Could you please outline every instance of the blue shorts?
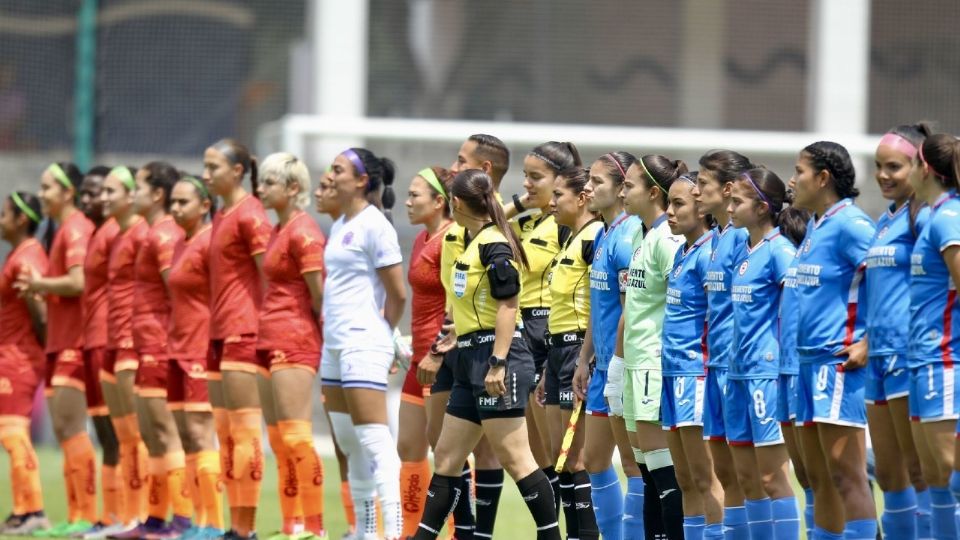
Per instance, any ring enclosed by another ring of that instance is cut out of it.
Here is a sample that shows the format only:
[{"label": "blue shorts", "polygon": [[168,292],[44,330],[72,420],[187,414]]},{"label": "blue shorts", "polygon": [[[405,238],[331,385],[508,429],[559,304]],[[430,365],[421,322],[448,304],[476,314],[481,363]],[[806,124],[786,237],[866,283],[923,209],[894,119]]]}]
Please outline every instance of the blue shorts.
[{"label": "blue shorts", "polygon": [[726,395],[728,390],[728,368],[707,368],[704,414],[704,440],[726,441],[727,435],[725,428],[725,421],[724,410],[728,403]]},{"label": "blue shorts", "polygon": [[884,405],[889,400],[907,397],[909,393],[909,373],[906,367],[906,358],[901,355],[891,355],[870,357],[866,369],[870,371],[866,382],[865,399],[867,404],[876,405]]},{"label": "blue shorts", "polygon": [[794,422],[797,415],[796,407],[797,403],[797,382],[798,376],[791,374],[780,374],[778,381],[778,394],[777,419],[781,424]]},{"label": "blue shorts", "polygon": [[821,423],[866,428],[866,413],[864,397],[865,384],[867,377],[867,368],[850,371],[843,371],[841,363],[801,363],[797,389],[797,414],[796,421],[798,425],[811,425],[815,423]]},{"label": "blue shorts", "polygon": [[960,415],[960,404],[955,393],[957,385],[958,370],[954,366],[946,367],[941,363],[934,363],[910,369],[908,406],[911,419],[920,422],[931,422],[957,419]]},{"label": "blue shorts", "polygon": [[605,386],[607,381],[607,369],[594,368],[587,390],[586,400],[584,405],[586,414],[594,416],[609,416],[609,410],[603,392]]},{"label": "blue shorts", "polygon": [[779,383],[777,379],[753,379],[751,380],[727,380],[727,402],[724,410],[728,444],[732,446],[768,446],[784,443],[780,425],[776,419],[779,390]]},{"label": "blue shorts", "polygon": [[663,376],[661,399],[661,420],[663,429],[667,430],[692,426],[704,426],[705,378],[704,376]]}]

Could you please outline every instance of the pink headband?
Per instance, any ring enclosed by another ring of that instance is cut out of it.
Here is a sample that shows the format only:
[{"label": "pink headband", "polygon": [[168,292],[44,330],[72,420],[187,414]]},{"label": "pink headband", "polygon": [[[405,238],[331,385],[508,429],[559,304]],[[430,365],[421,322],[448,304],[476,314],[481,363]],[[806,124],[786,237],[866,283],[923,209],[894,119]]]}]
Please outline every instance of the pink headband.
[{"label": "pink headband", "polygon": [[623,177],[625,178],[626,174],[623,168],[611,152],[602,156],[605,158],[614,163],[617,168]]},{"label": "pink headband", "polygon": [[899,135],[892,133],[886,133],[881,139],[878,146],[887,146],[905,155],[911,159],[913,159],[917,156],[918,148],[911,142]]}]

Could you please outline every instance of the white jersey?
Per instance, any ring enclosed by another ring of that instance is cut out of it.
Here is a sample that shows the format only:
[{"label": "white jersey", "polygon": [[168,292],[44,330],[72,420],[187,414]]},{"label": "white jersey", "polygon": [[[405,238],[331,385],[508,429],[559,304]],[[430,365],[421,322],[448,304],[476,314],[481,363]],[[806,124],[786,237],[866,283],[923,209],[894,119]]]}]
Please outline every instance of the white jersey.
[{"label": "white jersey", "polygon": [[396,231],[379,210],[371,204],[347,222],[342,216],[333,224],[324,254],[324,260],[327,272],[323,296],[323,316],[324,346],[331,349],[370,348],[392,348],[392,332],[382,314],[385,300],[385,290],[377,274],[378,269],[401,263],[402,257]]}]

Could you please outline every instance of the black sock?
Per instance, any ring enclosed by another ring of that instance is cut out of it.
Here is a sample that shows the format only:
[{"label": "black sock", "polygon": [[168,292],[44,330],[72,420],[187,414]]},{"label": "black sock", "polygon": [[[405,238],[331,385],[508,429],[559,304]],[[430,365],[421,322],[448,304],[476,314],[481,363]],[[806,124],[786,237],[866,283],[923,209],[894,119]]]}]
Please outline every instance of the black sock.
[{"label": "black sock", "polygon": [[666,537],[666,532],[664,528],[662,510],[658,493],[656,487],[649,470],[646,464],[638,464],[643,479],[645,483],[644,492],[644,506],[643,510],[644,518],[645,540],[659,540]]},{"label": "black sock", "polygon": [[111,418],[106,415],[101,416],[93,416],[92,420],[98,440],[102,449],[102,465],[115,466],[119,465],[119,442],[113,426]]},{"label": "black sock", "polygon": [[461,491],[461,477],[446,476],[434,474],[428,487],[426,501],[420,523],[414,540],[433,540],[437,537],[448,515],[456,504],[458,499],[464,495]]},{"label": "black sock", "polygon": [[579,527],[578,516],[574,499],[574,479],[570,472],[565,471],[558,474],[559,479],[558,483],[562,509],[566,525],[567,537],[571,539],[579,538]]},{"label": "black sock", "polygon": [[561,505],[561,493],[559,483],[559,476],[554,467],[550,466],[542,469],[549,481],[554,492],[554,499],[556,512],[559,516]]},{"label": "black sock", "polygon": [[454,523],[455,527],[454,536],[455,540],[472,540],[474,532],[475,524],[471,502],[472,492],[472,472],[469,463],[466,461],[460,478],[462,494],[453,510]]},{"label": "black sock", "polygon": [[656,488],[661,509],[663,527],[669,540],[683,540],[684,536],[683,529],[683,519],[682,494],[676,479],[674,466],[648,470]]},{"label": "black sock", "polygon": [[579,534],[578,538],[581,540],[597,540],[600,536],[599,530],[593,508],[591,492],[592,491],[589,474],[584,470],[572,474],[574,485],[574,494],[575,508],[578,516]]},{"label": "black sock", "polygon": [[526,477],[517,481],[517,486],[537,526],[537,540],[561,540],[560,531],[556,513],[551,496],[552,489],[548,480],[542,470],[536,470]]},{"label": "black sock", "polygon": [[498,505],[503,485],[504,473],[503,469],[476,469],[475,489],[476,523],[474,535],[483,538],[492,538],[496,519]]}]

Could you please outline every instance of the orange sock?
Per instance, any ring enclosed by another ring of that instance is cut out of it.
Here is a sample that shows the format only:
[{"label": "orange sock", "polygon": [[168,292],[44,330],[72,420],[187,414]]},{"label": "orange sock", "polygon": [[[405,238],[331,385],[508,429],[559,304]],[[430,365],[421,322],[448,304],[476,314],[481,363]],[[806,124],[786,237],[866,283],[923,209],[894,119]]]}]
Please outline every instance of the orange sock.
[{"label": "orange sock", "polygon": [[355,530],[356,526],[356,516],[352,497],[348,481],[341,481],[340,488],[340,493],[342,505],[343,505],[346,519],[351,530]]},{"label": "orange sock", "polygon": [[168,480],[164,460],[162,457],[155,457],[151,456],[148,461],[149,477],[148,485],[149,497],[148,517],[152,517],[162,520],[166,520],[170,504],[170,497]]},{"label": "orange sock", "polygon": [[198,527],[203,527],[207,526],[207,520],[199,490],[198,467],[199,453],[193,453],[185,455],[186,471],[186,485],[192,505],[193,523]]},{"label": "orange sock", "polygon": [[278,423],[278,427],[287,450],[294,461],[296,468],[295,475],[303,505],[306,530],[322,536],[323,530],[323,465],[314,448],[311,422],[303,420],[285,420]]},{"label": "orange sock", "polygon": [[258,407],[228,411],[231,428],[231,434],[234,442],[232,459],[233,467],[233,476],[237,484],[236,496],[237,522],[233,524],[236,532],[242,536],[246,536],[254,529],[256,509],[259,502],[263,470],[262,435],[262,412]]},{"label": "orange sock", "polygon": [[113,524],[119,522],[122,513],[120,507],[123,502],[120,492],[120,487],[122,483],[119,466],[115,465],[102,465],[101,470],[101,478],[103,509],[101,521],[105,524]]},{"label": "orange sock", "polygon": [[270,445],[276,457],[278,472],[278,482],[282,523],[282,533],[289,535],[299,532],[297,527],[303,524],[304,518],[303,507],[297,481],[296,466],[290,453],[282,438],[280,430],[277,426],[268,425],[267,429]]},{"label": "orange sock", "polygon": [[223,485],[221,480],[220,453],[212,450],[207,450],[197,453],[197,472],[199,491],[207,526],[223,530],[224,526],[222,497]]},{"label": "orange sock", "polygon": [[65,462],[69,464],[69,475],[68,482],[72,485],[76,495],[77,513],[78,518],[93,523],[97,521],[96,476],[96,456],[94,448],[89,436],[86,432],[80,432],[62,443]]},{"label": "orange sock", "polygon": [[236,483],[233,477],[233,462],[232,462],[234,442],[231,433],[231,428],[228,414],[226,409],[217,407],[213,409],[213,413],[219,446],[222,479],[227,496],[227,500],[230,511],[230,519],[231,523],[236,521]]},{"label": "orange sock", "polygon": [[425,459],[417,462],[402,462],[400,472],[401,505],[403,524],[403,536],[414,536],[417,531],[425,503],[426,491],[430,481],[431,473],[429,461]]},{"label": "orange sock", "polygon": [[25,420],[22,424],[0,427],[0,443],[10,455],[11,481],[14,503],[13,514],[21,514],[35,512],[43,510],[42,492],[36,454],[29,436],[29,423]]},{"label": "orange sock", "polygon": [[147,477],[146,456],[145,448],[141,439],[135,415],[129,415],[124,417],[112,418],[120,446],[121,495],[122,505],[120,517],[123,523],[145,519],[146,508],[144,501],[145,486]]},{"label": "orange sock", "polygon": [[173,451],[164,455],[163,460],[168,486],[170,501],[174,515],[184,517],[192,517],[192,503],[189,491],[189,486],[186,480],[186,468],[185,455],[183,451]]}]

